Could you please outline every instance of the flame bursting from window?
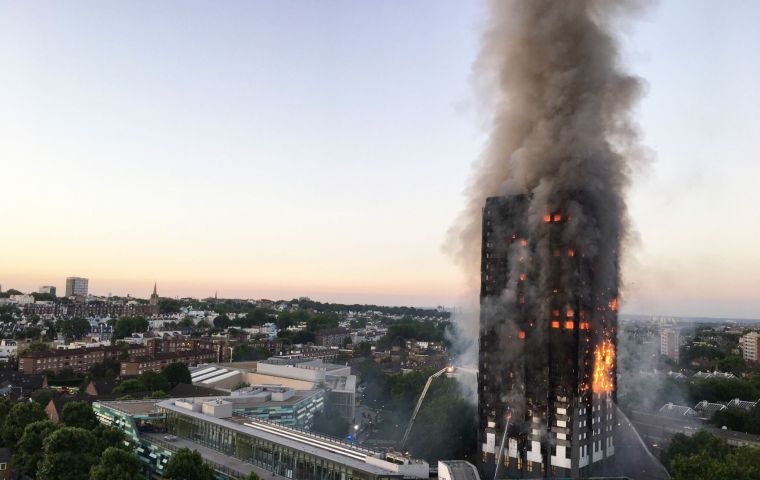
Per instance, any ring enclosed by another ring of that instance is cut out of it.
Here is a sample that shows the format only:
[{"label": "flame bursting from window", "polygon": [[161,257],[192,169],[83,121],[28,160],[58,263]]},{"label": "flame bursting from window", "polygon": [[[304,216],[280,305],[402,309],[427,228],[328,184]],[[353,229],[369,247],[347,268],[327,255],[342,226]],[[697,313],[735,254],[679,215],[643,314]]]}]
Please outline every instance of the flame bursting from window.
[{"label": "flame bursting from window", "polygon": [[615,348],[611,340],[606,339],[597,345],[594,354],[593,393],[611,392],[614,386],[613,375],[615,352]]}]

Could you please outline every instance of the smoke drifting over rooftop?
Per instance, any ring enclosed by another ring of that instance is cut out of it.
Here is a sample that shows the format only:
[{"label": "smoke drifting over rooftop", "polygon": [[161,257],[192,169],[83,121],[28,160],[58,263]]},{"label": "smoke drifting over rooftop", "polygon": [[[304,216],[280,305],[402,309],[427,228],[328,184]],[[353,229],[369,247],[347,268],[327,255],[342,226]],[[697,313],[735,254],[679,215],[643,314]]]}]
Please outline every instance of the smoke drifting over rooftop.
[{"label": "smoke drifting over rooftop", "polygon": [[[574,239],[578,245],[587,247],[592,256],[597,249],[618,249],[628,233],[624,196],[632,167],[641,158],[636,129],[631,120],[631,110],[642,89],[642,82],[622,69],[616,29],[641,8],[642,2],[625,1],[579,0],[570,2],[494,0],[490,4],[490,15],[473,75],[490,115],[490,134],[483,155],[476,164],[467,191],[467,205],[450,232],[447,246],[475,282],[479,274],[481,213],[486,198],[495,195],[532,194],[531,211],[537,219],[548,209],[574,209],[579,222],[587,224],[579,230],[588,237]],[[617,266],[610,265],[606,274],[617,276]],[[573,205],[560,205],[573,199]]]}]

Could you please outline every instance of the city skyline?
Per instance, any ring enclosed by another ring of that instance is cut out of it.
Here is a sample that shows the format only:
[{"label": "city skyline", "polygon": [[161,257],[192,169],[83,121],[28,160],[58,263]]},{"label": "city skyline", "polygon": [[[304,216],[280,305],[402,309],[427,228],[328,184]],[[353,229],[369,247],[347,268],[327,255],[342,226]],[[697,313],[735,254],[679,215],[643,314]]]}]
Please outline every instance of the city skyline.
[{"label": "city skyline", "polygon": [[[55,285],[61,293],[67,276],[89,277],[92,293],[149,296],[155,280],[163,296],[294,297],[363,303],[455,306],[477,297],[476,290],[442,249],[446,233],[464,203],[461,192],[485,141],[470,75],[485,11],[479,4],[444,2],[378,6],[338,2],[332,7],[233,3],[234,8],[211,12],[199,3],[187,3],[178,17],[176,4],[155,5],[147,16],[141,6],[112,6],[73,2],[68,5],[0,3],[0,58],[12,73],[0,79],[1,166],[5,182],[0,198],[6,208],[0,253],[2,287],[35,292],[40,285]],[[760,72],[760,60],[741,53],[760,40],[752,24],[760,6],[729,2],[724,5],[679,1],[660,4],[627,32],[625,60],[628,70],[650,83],[636,117],[654,161],[635,177],[628,203],[638,240],[623,262],[622,313],[760,318],[760,258],[751,241],[760,233],[760,217],[753,212],[758,165],[751,160],[760,150],[755,116],[760,97],[751,82]]]}]

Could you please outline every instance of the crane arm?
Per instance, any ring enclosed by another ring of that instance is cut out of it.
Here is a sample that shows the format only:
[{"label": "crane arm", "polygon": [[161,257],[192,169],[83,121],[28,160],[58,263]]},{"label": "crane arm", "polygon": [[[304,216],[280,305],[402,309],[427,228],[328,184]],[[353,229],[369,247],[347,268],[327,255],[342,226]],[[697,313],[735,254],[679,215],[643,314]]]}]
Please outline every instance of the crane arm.
[{"label": "crane arm", "polygon": [[440,370],[429,377],[419,398],[409,422],[406,428],[401,444],[402,448],[405,447],[416,417],[419,411],[423,401],[431,384],[433,379],[438,377],[448,370],[449,367],[445,367]]}]

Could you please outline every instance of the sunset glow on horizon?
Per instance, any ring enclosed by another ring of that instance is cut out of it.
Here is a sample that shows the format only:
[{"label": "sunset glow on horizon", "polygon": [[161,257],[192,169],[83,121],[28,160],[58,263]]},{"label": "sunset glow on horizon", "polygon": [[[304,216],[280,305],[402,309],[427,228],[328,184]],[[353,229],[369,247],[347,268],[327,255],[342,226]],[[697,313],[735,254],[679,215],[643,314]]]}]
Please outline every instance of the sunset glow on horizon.
[{"label": "sunset glow on horizon", "polygon": [[[160,296],[288,299],[305,295],[317,300],[392,305],[460,307],[477,297],[477,288],[443,249],[446,234],[463,205],[462,192],[484,145],[483,118],[471,76],[485,9],[478,2],[436,1],[367,3],[344,0],[329,3],[229,2],[224,10],[196,1],[178,3],[0,2],[0,59],[6,73],[0,77],[0,286],[28,292],[53,284],[62,292],[67,275],[89,277],[91,294],[148,297],[156,281]],[[760,33],[754,25],[760,5],[701,1],[699,17],[689,0],[663,2],[628,32],[624,62],[650,85],[636,117],[653,161],[635,174],[628,207],[636,234],[624,259],[621,312],[636,314],[760,318],[760,216],[757,212],[760,144],[758,128],[760,57],[742,57],[737,46],[760,45]]]}]

